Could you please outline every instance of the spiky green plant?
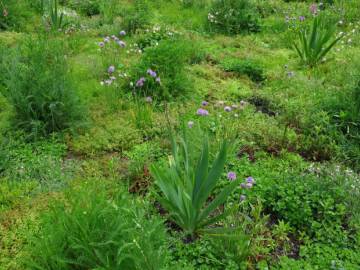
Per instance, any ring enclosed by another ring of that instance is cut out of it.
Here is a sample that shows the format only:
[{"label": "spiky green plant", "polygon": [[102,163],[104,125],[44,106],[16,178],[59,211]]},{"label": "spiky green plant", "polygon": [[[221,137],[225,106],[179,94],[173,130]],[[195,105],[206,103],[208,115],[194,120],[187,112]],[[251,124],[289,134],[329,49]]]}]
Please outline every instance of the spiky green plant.
[{"label": "spiky green plant", "polygon": [[320,62],[342,37],[343,36],[335,37],[335,25],[327,21],[324,16],[321,15],[314,18],[310,31],[306,28],[299,31],[299,38],[298,42],[294,42],[294,47],[301,59],[302,63],[310,67],[314,67]]},{"label": "spiky green plant", "polygon": [[59,12],[59,9],[58,0],[50,0],[49,5],[49,14],[51,29],[53,30],[57,30],[62,29],[66,27],[68,23],[65,21],[63,12]]},{"label": "spiky green plant", "polygon": [[189,235],[194,236],[207,226],[213,224],[227,216],[228,210],[221,213],[215,213],[219,206],[224,203],[233,190],[240,184],[237,180],[230,183],[216,196],[208,204],[207,202],[219,180],[225,164],[227,148],[227,142],[223,143],[219,152],[209,171],[209,148],[207,139],[204,142],[203,147],[199,158],[197,162],[191,157],[190,151],[186,139],[181,139],[179,146],[175,143],[175,139],[172,140],[172,156],[170,157],[168,166],[152,166],[151,170],[152,174],[155,179],[155,183],[160,189],[162,193],[157,195],[157,198],[161,204],[169,213],[170,219],[183,229]]}]

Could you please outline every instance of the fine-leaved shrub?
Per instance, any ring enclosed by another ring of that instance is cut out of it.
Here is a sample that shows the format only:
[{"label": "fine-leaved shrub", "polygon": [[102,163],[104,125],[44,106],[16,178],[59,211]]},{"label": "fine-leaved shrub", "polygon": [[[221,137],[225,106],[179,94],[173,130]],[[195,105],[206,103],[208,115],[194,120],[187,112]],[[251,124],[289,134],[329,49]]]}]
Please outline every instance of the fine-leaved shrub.
[{"label": "fine-leaved shrub", "polygon": [[259,21],[259,15],[254,5],[248,0],[215,0],[212,5],[210,10],[208,14],[208,22],[210,31],[218,32],[226,34],[231,35],[242,33],[258,32],[260,30]]},{"label": "fine-leaved shrub", "polygon": [[22,0],[12,1],[14,0],[0,0],[0,30],[22,30],[29,26],[28,24],[31,20],[35,16],[34,11],[30,5],[30,1]]},{"label": "fine-leaved shrub", "polygon": [[40,230],[38,234],[29,237],[28,252],[29,256],[25,261],[26,269],[61,270],[76,269],[80,270],[97,269],[145,269],[149,270],[162,269],[167,257],[166,233],[162,220],[154,216],[149,216],[149,206],[139,200],[132,200],[126,192],[120,189],[113,198],[109,197],[103,185],[93,184],[89,185],[71,189],[67,194],[64,200],[53,203],[49,212],[44,214],[40,221]]},{"label": "fine-leaved shrub", "polygon": [[138,29],[142,29],[149,25],[150,23],[151,16],[151,12],[150,7],[147,1],[148,0],[134,0],[131,6],[127,8],[123,15],[123,25],[125,30],[130,34],[134,34]]},{"label": "fine-leaved shrub", "polygon": [[134,87],[133,91],[139,94],[147,96],[152,96],[159,100],[169,99],[171,97],[176,97],[185,96],[187,92],[191,87],[191,82],[185,70],[186,65],[198,62],[203,58],[202,50],[198,48],[197,44],[189,40],[181,39],[170,39],[159,42],[158,46],[146,48],[140,63],[134,66],[131,77],[134,83]]},{"label": "fine-leaved shrub", "polygon": [[4,72],[4,87],[1,92],[13,107],[14,115],[13,120],[17,127],[25,130],[35,136],[42,135],[47,135],[51,133],[73,127],[77,124],[80,124],[83,117],[83,108],[77,95],[75,86],[70,75],[65,55],[64,44],[62,41],[41,36],[25,40],[19,47],[11,52],[8,57],[4,57],[2,64]]},{"label": "fine-leaved shrub", "polygon": [[69,6],[77,11],[82,14],[89,16],[100,14],[100,1],[98,0],[70,0],[69,2]]}]

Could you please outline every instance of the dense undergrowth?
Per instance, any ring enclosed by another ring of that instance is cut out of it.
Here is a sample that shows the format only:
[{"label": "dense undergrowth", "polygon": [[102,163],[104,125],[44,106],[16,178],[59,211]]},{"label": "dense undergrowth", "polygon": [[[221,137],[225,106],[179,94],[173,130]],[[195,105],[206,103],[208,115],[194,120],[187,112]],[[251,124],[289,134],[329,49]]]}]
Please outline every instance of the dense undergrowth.
[{"label": "dense undergrowth", "polygon": [[360,268],[360,12],[360,3],[356,0],[311,1],[259,0],[123,0],[0,0],[0,228],[0,270],[15,269],[255,269],[356,270]]}]

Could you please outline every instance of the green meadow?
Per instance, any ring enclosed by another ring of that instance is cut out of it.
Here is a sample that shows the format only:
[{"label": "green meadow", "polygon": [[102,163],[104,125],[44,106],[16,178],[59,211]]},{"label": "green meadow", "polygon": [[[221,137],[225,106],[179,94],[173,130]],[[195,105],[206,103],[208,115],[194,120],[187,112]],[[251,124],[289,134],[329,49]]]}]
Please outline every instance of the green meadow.
[{"label": "green meadow", "polygon": [[0,270],[189,270],[193,269],[246,270],[360,270],[360,0],[354,0],[16,0],[0,0]]}]

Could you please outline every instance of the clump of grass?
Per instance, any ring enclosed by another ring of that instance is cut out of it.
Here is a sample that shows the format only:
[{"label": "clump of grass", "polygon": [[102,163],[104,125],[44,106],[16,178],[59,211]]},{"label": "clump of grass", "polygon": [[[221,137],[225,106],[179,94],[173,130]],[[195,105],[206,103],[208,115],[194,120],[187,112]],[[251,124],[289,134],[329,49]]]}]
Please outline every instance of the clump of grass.
[{"label": "clump of grass", "polygon": [[80,102],[75,86],[72,79],[69,74],[69,70],[66,59],[66,54],[63,41],[42,36],[35,38],[30,38],[26,40],[16,49],[10,52],[8,57],[4,57],[3,65],[4,75],[4,87],[1,92],[12,106],[14,113],[13,122],[15,126],[28,132],[31,136],[36,137],[50,134],[54,132],[60,131],[78,126],[84,118],[84,109]]},{"label": "clump of grass", "polygon": [[162,219],[155,216],[149,216],[149,207],[141,201],[131,199],[127,193],[121,190],[117,190],[113,198],[109,197],[104,186],[98,183],[71,189],[66,195],[65,199],[54,203],[49,212],[43,215],[40,221],[41,229],[37,235],[30,237],[28,248],[29,257],[24,261],[28,269],[60,270],[75,269],[83,270],[92,269],[162,269],[167,258],[168,249],[166,243],[166,234]]},{"label": "clump of grass", "polygon": [[223,69],[227,72],[231,72],[235,73],[239,75],[247,75],[252,81],[256,82],[260,82],[265,80],[265,77],[263,69],[260,64],[252,60],[245,59],[245,60],[233,58],[232,59],[228,59],[224,60],[221,65]]}]

